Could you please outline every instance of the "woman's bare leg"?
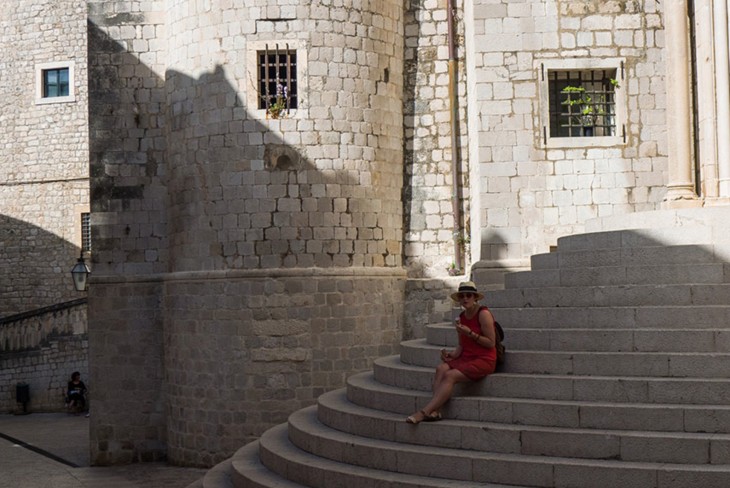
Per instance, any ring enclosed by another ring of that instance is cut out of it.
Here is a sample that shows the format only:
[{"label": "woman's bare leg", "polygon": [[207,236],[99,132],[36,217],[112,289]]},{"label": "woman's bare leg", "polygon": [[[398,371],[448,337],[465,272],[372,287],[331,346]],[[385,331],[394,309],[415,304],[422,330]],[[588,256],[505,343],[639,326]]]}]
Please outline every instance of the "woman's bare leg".
[{"label": "woman's bare leg", "polygon": [[450,399],[453,392],[454,384],[472,381],[459,370],[449,368],[446,364],[438,365],[433,385],[433,397],[423,409],[413,414],[409,417],[416,421],[411,423],[418,423],[428,416],[437,411]]}]

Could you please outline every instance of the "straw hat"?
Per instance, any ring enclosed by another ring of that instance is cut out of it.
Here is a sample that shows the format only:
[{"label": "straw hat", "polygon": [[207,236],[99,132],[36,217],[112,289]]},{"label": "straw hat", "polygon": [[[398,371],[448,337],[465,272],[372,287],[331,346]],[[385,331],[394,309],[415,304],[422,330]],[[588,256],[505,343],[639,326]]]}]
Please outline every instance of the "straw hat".
[{"label": "straw hat", "polygon": [[460,301],[458,295],[461,293],[470,292],[476,294],[476,302],[484,298],[484,294],[478,291],[474,282],[468,281],[467,282],[463,282],[459,284],[458,291],[450,295],[451,299],[456,302]]}]

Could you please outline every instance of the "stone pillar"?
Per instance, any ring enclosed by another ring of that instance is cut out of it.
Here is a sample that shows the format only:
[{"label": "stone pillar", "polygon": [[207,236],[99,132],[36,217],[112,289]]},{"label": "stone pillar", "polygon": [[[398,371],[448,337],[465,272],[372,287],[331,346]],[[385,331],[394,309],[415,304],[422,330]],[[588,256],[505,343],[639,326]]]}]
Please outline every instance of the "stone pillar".
[{"label": "stone pillar", "polygon": [[686,0],[675,0],[665,3],[665,37],[667,45],[667,130],[669,158],[668,163],[668,190],[665,200],[665,206],[672,207],[683,201],[696,199],[692,175],[691,140],[690,84],[689,61],[689,40],[687,6]]},{"label": "stone pillar", "polygon": [[717,144],[719,191],[719,197],[730,197],[730,67],[728,37],[728,15],[727,0],[713,0],[713,20],[714,25],[716,72],[717,138]]}]

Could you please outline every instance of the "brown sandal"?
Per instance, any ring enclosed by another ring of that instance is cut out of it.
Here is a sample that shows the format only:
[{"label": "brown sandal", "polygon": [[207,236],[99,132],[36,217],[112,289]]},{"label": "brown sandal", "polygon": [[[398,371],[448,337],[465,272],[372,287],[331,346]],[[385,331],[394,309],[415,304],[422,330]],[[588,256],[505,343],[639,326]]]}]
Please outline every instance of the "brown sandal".
[{"label": "brown sandal", "polygon": [[442,420],[442,416],[440,412],[436,411],[435,411],[425,417],[423,421],[428,422],[436,422]]},{"label": "brown sandal", "polygon": [[[427,419],[428,417],[424,411],[420,409],[417,413],[407,417],[406,422],[410,424],[417,424]],[[420,420],[416,417],[419,412],[423,416]]]}]

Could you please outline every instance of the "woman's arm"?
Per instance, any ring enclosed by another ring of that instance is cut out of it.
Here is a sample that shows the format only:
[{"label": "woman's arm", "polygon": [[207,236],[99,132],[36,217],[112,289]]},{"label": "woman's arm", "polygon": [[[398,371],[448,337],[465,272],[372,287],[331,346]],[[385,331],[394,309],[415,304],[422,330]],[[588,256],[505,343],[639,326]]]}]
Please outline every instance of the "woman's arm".
[{"label": "woman's arm", "polygon": [[485,309],[479,311],[478,319],[480,326],[481,334],[471,333],[469,337],[480,345],[486,348],[491,348],[496,347],[494,318],[491,313]]}]

